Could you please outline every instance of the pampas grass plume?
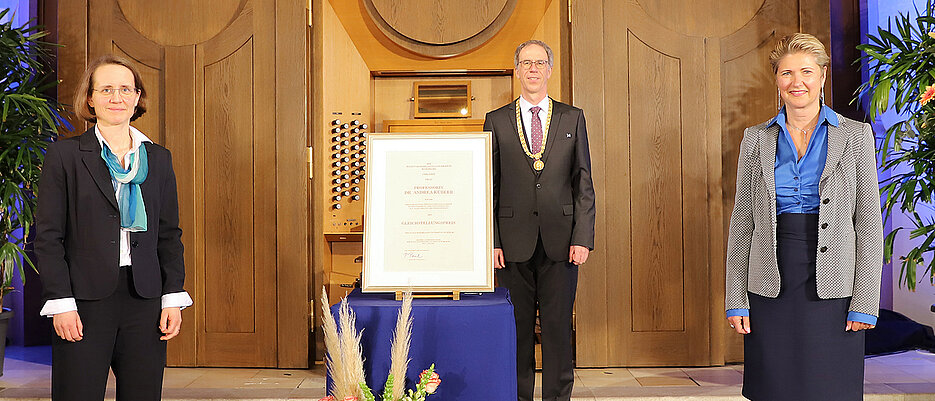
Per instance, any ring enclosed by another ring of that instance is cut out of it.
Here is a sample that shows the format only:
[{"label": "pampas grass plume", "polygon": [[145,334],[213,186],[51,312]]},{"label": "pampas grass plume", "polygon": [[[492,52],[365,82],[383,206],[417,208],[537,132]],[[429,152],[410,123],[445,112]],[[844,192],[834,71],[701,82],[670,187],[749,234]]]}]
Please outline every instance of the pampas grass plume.
[{"label": "pampas grass plume", "polygon": [[341,356],[343,368],[343,382],[346,387],[346,394],[356,396],[360,400],[363,396],[359,384],[365,382],[365,376],[363,366],[363,356],[360,344],[361,336],[356,329],[356,316],[350,308],[346,298],[342,299],[339,311],[340,331]]},{"label": "pampas grass plume", "polygon": [[347,376],[343,373],[342,354],[336,322],[330,310],[329,303],[329,299],[324,285],[321,292],[322,325],[326,350],[325,360],[328,373],[332,379],[331,386],[327,392],[340,400],[351,394],[345,393],[348,386],[343,380]]},{"label": "pampas grass plume", "polygon": [[411,339],[411,332],[412,322],[411,311],[413,296],[411,290],[405,292],[401,307],[398,313],[396,326],[393,341],[391,345],[391,365],[389,373],[393,378],[394,384],[392,390],[392,399],[397,400],[401,398],[405,388],[405,379],[409,361],[409,354]]}]

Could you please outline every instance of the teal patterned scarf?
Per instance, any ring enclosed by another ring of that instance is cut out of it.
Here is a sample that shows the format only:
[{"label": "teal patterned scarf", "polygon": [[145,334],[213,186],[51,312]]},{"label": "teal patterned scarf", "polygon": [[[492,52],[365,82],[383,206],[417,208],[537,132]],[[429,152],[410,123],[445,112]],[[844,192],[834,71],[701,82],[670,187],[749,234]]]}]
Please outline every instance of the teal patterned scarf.
[{"label": "teal patterned scarf", "polygon": [[148,159],[145,145],[141,143],[137,151],[131,155],[128,168],[124,169],[114,153],[109,148],[104,142],[101,155],[106,163],[112,178],[122,184],[117,194],[117,198],[121,221],[121,227],[132,232],[147,232],[147,216],[140,186],[148,176]]}]

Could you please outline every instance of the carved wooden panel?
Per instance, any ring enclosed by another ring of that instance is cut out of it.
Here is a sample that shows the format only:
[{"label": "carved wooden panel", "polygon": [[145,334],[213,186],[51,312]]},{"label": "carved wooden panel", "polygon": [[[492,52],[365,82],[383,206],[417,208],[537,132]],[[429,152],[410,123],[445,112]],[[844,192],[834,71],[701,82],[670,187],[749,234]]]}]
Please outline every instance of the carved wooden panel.
[{"label": "carved wooden panel", "polygon": [[677,7],[659,0],[579,0],[572,3],[573,100],[587,114],[598,205],[596,252],[580,273],[576,311],[577,366],[702,365],[742,360],[742,337],[730,334],[724,320],[724,246],[733,198],[738,146],[743,129],[774,116],[776,91],[767,57],[777,37],[799,30],[827,36],[827,4],[812,0],[784,1],[690,1]]},{"label": "carved wooden panel", "polygon": [[683,301],[684,293],[682,226],[682,184],[680,108],[681,90],[680,73],[682,68],[679,59],[659,52],[630,32],[627,42],[629,55],[628,71],[630,87],[627,95],[630,100],[630,139],[628,159],[630,164],[631,208],[640,212],[631,215],[631,264],[633,268],[630,288],[634,313],[632,317],[633,331],[679,331],[684,329]]},{"label": "carved wooden panel", "polygon": [[446,45],[473,37],[489,26],[503,11],[509,0],[413,0],[402,2],[395,0],[370,0],[374,9],[385,22],[401,35],[419,42],[435,45]]},{"label": "carved wooden panel", "polygon": [[136,0],[116,0],[124,17],[136,31],[157,43],[171,46],[190,45],[204,42],[218,34],[232,22],[246,4],[248,0],[201,0],[197,1],[185,0],[142,1]]},{"label": "carved wooden panel", "polygon": [[476,48],[494,37],[507,22],[516,7],[517,0],[419,0],[403,2],[388,0],[362,0],[363,5],[376,28],[380,30],[386,38],[407,50],[426,56],[435,57],[448,57],[460,54]]},{"label": "carved wooden panel", "polygon": [[[304,107],[291,107],[297,99],[305,99],[305,68],[294,60],[304,60],[307,26],[303,3],[276,0],[202,1],[197,4],[182,1],[154,2],[139,0],[87,0],[87,23],[61,25],[62,43],[77,50],[66,54],[70,61],[83,53],[82,64],[108,51],[124,56],[140,70],[148,93],[148,113],[132,124],[172,151],[179,192],[180,220],[186,252],[186,287],[196,304],[182,312],[186,322],[178,338],[169,342],[168,357],[169,365],[308,367],[308,260],[306,195],[308,174],[295,167],[307,158]],[[60,78],[69,82],[80,77],[80,68],[60,68]],[[276,187],[292,187],[289,198],[277,195]],[[289,250],[288,256],[277,257],[278,246]],[[77,11],[60,3],[60,10]],[[277,211],[288,217],[281,223]]]},{"label": "carved wooden panel", "polygon": [[670,0],[636,0],[648,16],[655,22],[666,28],[688,36],[721,37],[735,32],[749,22],[767,0],[696,0],[679,2],[675,4]]},{"label": "carved wooden panel", "polygon": [[255,329],[256,262],[265,266],[270,261],[256,261],[254,253],[254,228],[257,224],[254,214],[253,192],[241,189],[254,187],[258,178],[254,173],[255,158],[254,152],[263,151],[262,143],[254,143],[252,102],[254,77],[252,73],[253,55],[253,42],[249,41],[227,57],[204,67],[204,82],[205,116],[203,138],[205,148],[203,168],[204,174],[204,210],[206,231],[205,267],[207,279],[204,284],[205,308],[205,331],[211,333],[252,333]]},{"label": "carved wooden panel", "polygon": [[261,46],[262,20],[263,14],[249,7],[221,33],[205,43],[196,45],[196,130],[195,145],[198,150],[196,182],[201,185],[199,226],[205,228],[199,240],[204,247],[204,259],[198,270],[203,306],[199,315],[198,364],[218,366],[276,366],[276,204],[275,200],[276,184],[272,172],[275,167],[275,131],[269,128],[274,124],[270,113],[274,75],[270,72],[273,58],[270,46]]}]

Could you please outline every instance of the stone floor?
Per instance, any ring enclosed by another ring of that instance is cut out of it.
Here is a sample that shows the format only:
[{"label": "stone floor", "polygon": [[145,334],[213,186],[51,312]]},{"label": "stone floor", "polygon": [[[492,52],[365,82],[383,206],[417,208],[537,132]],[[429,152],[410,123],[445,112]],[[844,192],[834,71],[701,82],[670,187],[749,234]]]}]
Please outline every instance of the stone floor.
[{"label": "stone floor", "polygon": [[[698,368],[628,368],[576,369],[576,382],[573,401],[701,400],[708,401],[743,401],[740,391],[743,365],[730,365],[720,367]],[[324,368],[317,364],[313,369],[303,370],[210,368],[167,368],[165,374],[164,399],[176,401],[189,400],[317,400],[324,395]],[[865,400],[935,400],[935,354],[919,351],[912,351],[897,354],[867,358],[865,364]],[[49,400],[50,372],[51,359],[49,347],[8,347],[0,384],[0,400]],[[109,381],[108,400],[113,398],[113,376]]]}]

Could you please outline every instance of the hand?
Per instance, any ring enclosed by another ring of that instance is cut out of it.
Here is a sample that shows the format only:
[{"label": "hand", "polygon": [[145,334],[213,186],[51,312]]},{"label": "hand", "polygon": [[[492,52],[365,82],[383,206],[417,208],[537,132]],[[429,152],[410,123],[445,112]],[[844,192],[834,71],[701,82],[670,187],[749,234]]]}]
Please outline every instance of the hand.
[{"label": "hand", "polygon": [[845,331],[852,331],[856,332],[861,330],[872,329],[876,327],[873,325],[861,322],[851,321],[847,321]]},{"label": "hand", "polygon": [[164,336],[160,337],[160,340],[168,340],[173,338],[179,334],[182,320],[180,309],[179,307],[170,307],[168,308],[163,308],[161,314],[159,327]]},{"label": "hand", "polygon": [[505,267],[505,263],[502,249],[500,248],[495,248],[494,251],[494,267],[497,269],[502,269]]},{"label": "hand", "polygon": [[589,251],[587,247],[582,246],[578,245],[571,245],[569,252],[569,262],[576,265],[580,265],[585,263],[589,255]]},{"label": "hand", "polygon": [[742,334],[748,334],[751,332],[750,325],[750,321],[749,316],[731,316],[727,318],[730,325],[737,333]]},{"label": "hand", "polygon": [[70,311],[53,315],[53,326],[57,335],[64,340],[71,342],[76,342],[83,339],[83,325],[77,311]]}]

